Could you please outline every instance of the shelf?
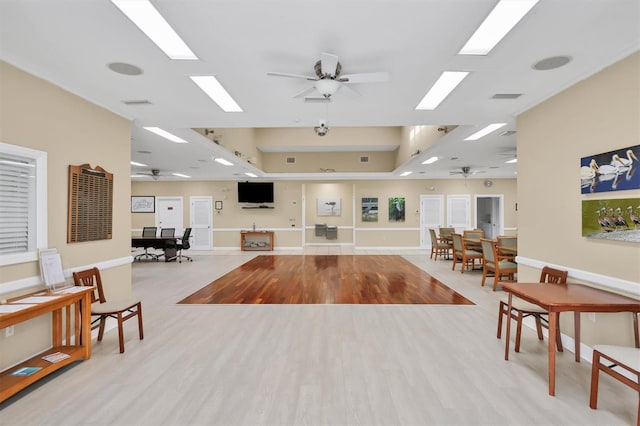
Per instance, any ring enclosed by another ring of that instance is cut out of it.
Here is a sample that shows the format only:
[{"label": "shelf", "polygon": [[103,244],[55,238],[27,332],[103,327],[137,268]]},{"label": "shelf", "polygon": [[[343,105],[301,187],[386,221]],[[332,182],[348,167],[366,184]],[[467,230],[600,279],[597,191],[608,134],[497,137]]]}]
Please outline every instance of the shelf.
[{"label": "shelf", "polygon": [[241,251],[272,251],[274,244],[274,231],[241,231]]},{"label": "shelf", "polygon": [[243,206],[242,209],[274,209],[274,207],[272,206]]}]

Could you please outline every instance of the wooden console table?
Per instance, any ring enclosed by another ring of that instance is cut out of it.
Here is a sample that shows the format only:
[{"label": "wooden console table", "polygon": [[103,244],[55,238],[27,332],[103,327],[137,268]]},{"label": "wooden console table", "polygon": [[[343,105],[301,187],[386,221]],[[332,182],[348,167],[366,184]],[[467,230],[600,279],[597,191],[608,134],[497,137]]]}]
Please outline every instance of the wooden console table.
[{"label": "wooden console table", "polygon": [[241,250],[244,251],[259,250],[272,251],[274,246],[274,231],[241,231]]},{"label": "wooden console table", "polygon": [[[5,328],[44,315],[51,313],[52,319],[52,348],[38,354],[19,364],[0,372],[0,402],[4,401],[21,390],[40,379],[69,364],[78,360],[91,358],[91,333],[90,325],[91,293],[94,287],[71,287],[60,292],[54,293],[44,291],[9,300],[8,304],[0,305],[0,330]],[[53,363],[45,360],[41,357],[58,352],[69,355],[69,357]],[[25,367],[35,367],[40,369],[29,375],[23,376],[16,376],[11,374]],[[20,309],[21,305],[28,307]]]}]

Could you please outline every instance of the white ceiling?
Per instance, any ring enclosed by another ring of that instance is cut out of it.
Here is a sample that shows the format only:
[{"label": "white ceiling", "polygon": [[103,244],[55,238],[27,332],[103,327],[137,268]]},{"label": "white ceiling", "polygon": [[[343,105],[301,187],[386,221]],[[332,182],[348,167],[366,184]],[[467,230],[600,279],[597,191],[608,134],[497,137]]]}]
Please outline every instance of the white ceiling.
[{"label": "white ceiling", "polygon": [[[516,151],[516,136],[498,136],[503,130],[515,130],[515,116],[538,103],[640,49],[640,2],[636,0],[543,0],[486,56],[461,56],[458,51],[495,5],[497,0],[350,0],[335,1],[271,0],[186,1],[152,0],[153,4],[201,60],[197,61],[171,61],[108,0],[1,0],[0,5],[0,58],[133,121],[131,158],[166,172],[182,172],[196,179],[240,179],[247,170],[271,179],[298,178],[375,178],[398,175],[409,169],[415,173],[408,178],[449,177],[449,171],[468,165],[485,173],[475,177],[514,177],[515,165],[505,165],[504,153]],[[391,173],[363,175],[301,175],[265,174],[194,132],[190,128],[270,128],[307,127],[311,130],[326,113],[326,105],[306,103],[292,97],[310,84],[302,80],[266,76],[268,72],[313,75],[313,66],[322,51],[339,55],[344,74],[389,71],[389,82],[351,85],[362,94],[354,98],[338,91],[328,109],[329,127],[460,125],[434,145]],[[415,111],[415,107],[444,70],[472,72],[435,111]],[[243,113],[225,113],[192,83],[188,75],[214,74],[243,109]],[[562,55],[571,56],[571,63],[555,70],[535,71],[531,66],[542,59]],[[476,142],[464,142],[463,138],[492,122],[508,122],[504,128]],[[142,126],[158,126],[186,139],[189,144],[175,144],[143,130]],[[106,65],[113,62],[131,63],[145,70],[139,77],[113,73]],[[238,164],[229,168],[210,161],[212,156],[224,156]],[[522,93],[517,100],[495,100],[493,94]],[[433,154],[445,158],[432,165],[419,164]],[[123,101],[145,99],[152,105],[128,106]]]}]

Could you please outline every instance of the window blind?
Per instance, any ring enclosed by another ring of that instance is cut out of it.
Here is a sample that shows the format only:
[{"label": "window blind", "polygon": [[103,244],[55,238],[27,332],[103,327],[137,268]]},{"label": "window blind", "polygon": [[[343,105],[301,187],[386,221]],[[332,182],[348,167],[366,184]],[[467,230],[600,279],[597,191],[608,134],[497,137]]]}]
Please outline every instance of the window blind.
[{"label": "window blind", "polygon": [[0,255],[26,253],[35,250],[36,195],[36,163],[34,159],[19,156],[0,152]]}]

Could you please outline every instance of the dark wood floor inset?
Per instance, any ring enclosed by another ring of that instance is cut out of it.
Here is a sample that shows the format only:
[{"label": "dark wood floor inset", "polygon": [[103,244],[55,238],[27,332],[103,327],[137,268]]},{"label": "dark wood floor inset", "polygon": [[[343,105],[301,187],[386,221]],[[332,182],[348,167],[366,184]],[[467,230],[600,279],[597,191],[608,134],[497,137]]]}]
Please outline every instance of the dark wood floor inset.
[{"label": "dark wood floor inset", "polygon": [[398,255],[261,255],[242,265],[179,302],[183,304],[462,304],[469,305],[473,303]]}]

